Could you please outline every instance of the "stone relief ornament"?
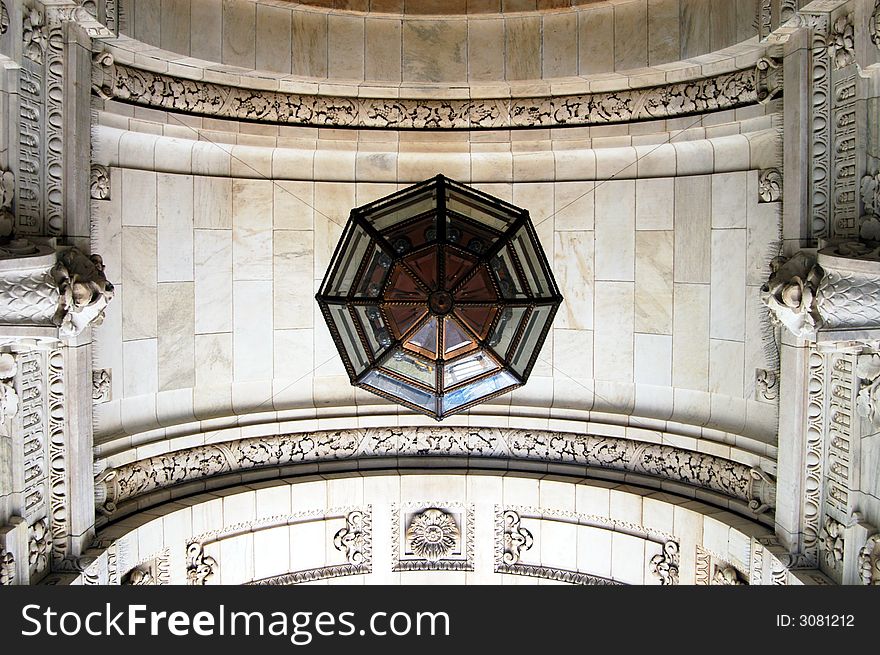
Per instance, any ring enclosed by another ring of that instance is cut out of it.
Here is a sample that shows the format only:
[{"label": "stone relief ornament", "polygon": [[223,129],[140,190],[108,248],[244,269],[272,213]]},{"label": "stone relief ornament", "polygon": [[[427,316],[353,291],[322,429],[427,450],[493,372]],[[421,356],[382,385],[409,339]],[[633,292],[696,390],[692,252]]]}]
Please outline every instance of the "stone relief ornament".
[{"label": "stone relief ornament", "polygon": [[859,570],[859,576],[862,584],[875,586],[880,585],[880,533],[876,533],[868,537],[864,546],[860,549],[858,558]]},{"label": "stone relief ornament", "polygon": [[816,305],[816,294],[822,275],[822,270],[814,260],[802,252],[798,252],[787,261],[783,258],[775,258],[771,264],[771,275],[769,281],[761,288],[761,300],[769,308],[774,324],[783,326],[796,336],[803,338],[815,338],[816,332],[820,319]]},{"label": "stone relief ornament", "polygon": [[761,514],[770,510],[776,506],[776,482],[774,478],[759,468],[752,468],[750,471],[750,480],[751,478],[749,508],[757,514]]},{"label": "stone relief ornament", "polygon": [[13,234],[15,223],[15,217],[13,211],[13,204],[15,189],[15,181],[14,174],[9,171],[0,171],[0,241],[11,238]]},{"label": "stone relief ornament", "polygon": [[731,566],[720,565],[715,567],[715,571],[711,583],[712,585],[731,586],[741,586],[745,584],[741,579],[737,570]]},{"label": "stone relief ornament", "polygon": [[14,583],[16,575],[16,566],[15,559],[12,553],[4,550],[4,548],[0,545],[0,586],[8,586]]},{"label": "stone relief ornament", "polygon": [[861,199],[864,207],[864,212],[860,218],[860,224],[859,229],[861,238],[868,241],[880,241],[880,172],[871,175],[867,175],[862,178],[860,188]]},{"label": "stone relief ornament", "polygon": [[52,538],[46,520],[42,519],[34,524],[30,529],[29,544],[29,564],[32,572],[40,572],[44,570],[48,567],[51,550]]},{"label": "stone relief ornament", "polygon": [[766,402],[773,402],[777,400],[779,395],[779,382],[777,373],[773,371],[762,369],[757,369],[755,373],[755,394],[756,400]]},{"label": "stone relief ornament", "polygon": [[107,167],[95,164],[92,164],[90,171],[90,198],[97,200],[106,200],[110,199],[110,175]]},{"label": "stone relief ornament", "polygon": [[782,93],[783,87],[783,69],[781,60],[769,57],[765,57],[758,60],[756,64],[756,76],[757,100],[761,103],[767,103]]},{"label": "stone relief ornament", "polygon": [[826,516],[820,533],[820,539],[822,544],[825,561],[829,568],[835,569],[843,562],[844,554],[844,526],[830,516]]},{"label": "stone relief ornament", "polygon": [[759,202],[764,203],[776,202],[782,199],[783,178],[781,172],[776,168],[770,168],[760,172],[759,177]]},{"label": "stone relief ornament", "polygon": [[157,583],[149,567],[138,567],[129,572],[121,584],[131,586],[152,586],[157,584]]},{"label": "stone relief ornament", "polygon": [[857,396],[856,407],[858,415],[880,426],[880,355],[871,353],[858,356],[856,367],[856,376],[860,383],[860,388]]},{"label": "stone relief ornament", "polygon": [[413,518],[406,532],[406,541],[409,549],[417,556],[432,562],[436,562],[452,553],[455,549],[459,541],[460,531],[452,516],[440,509],[430,508],[425,510]]},{"label": "stone relief ornament", "polygon": [[43,63],[45,50],[47,43],[47,30],[44,13],[35,8],[31,8],[24,17],[23,24],[23,52],[24,56],[39,64]]},{"label": "stone relief ornament", "polygon": [[880,49],[880,0],[876,0],[874,8],[869,20],[868,30],[871,41]]},{"label": "stone relief ornament", "polygon": [[8,11],[4,3],[0,1],[0,37],[7,32],[9,25],[9,20],[10,22]]},{"label": "stone relief ornament", "polygon": [[504,532],[504,540],[502,560],[505,565],[512,565],[518,563],[522,552],[527,551],[533,546],[534,542],[532,533],[528,530],[520,525],[521,520],[519,514],[511,510],[503,512]]},{"label": "stone relief ornament", "polygon": [[663,552],[652,557],[649,565],[651,574],[659,580],[661,585],[677,585],[679,580],[679,546],[677,542],[673,541],[667,541],[663,546]]},{"label": "stone relief ornament", "polygon": [[206,580],[215,574],[217,566],[216,560],[212,557],[205,555],[202,544],[197,542],[192,542],[187,546],[186,553],[186,574],[189,585],[205,585]]},{"label": "stone relief ornament", "polygon": [[266,467],[286,466],[301,463],[382,457],[412,457],[433,456],[504,459],[566,463],[625,471],[679,482],[748,502],[753,499],[750,467],[727,459],[659,444],[645,444],[615,437],[534,430],[486,428],[454,428],[437,426],[412,428],[372,428],[269,435],[195,447],[140,460],[103,472],[97,476],[95,486],[103,495],[98,507],[112,507],[111,512],[121,503],[178,484],[205,479],[214,475]]},{"label": "stone relief ornament", "polygon": [[582,125],[614,123],[663,118],[738,107],[757,103],[761,94],[767,100],[781,90],[781,70],[771,61],[760,66],[663,86],[597,93],[535,98],[445,99],[386,99],[306,95],[226,85],[182,78],[142,69],[116,61],[107,52],[93,56],[92,89],[98,96],[162,109],[241,120],[262,121],[301,125],[400,128],[461,129],[562,125]]},{"label": "stone relief ornament", "polygon": [[110,369],[97,369],[92,371],[92,397],[94,404],[99,404],[107,402],[111,399],[111,391],[112,381]]},{"label": "stone relief ornament", "polygon": [[14,378],[17,372],[17,363],[15,357],[11,354],[3,352],[0,356],[0,435],[7,436],[10,434],[8,426],[10,420],[17,415],[19,406],[19,399],[14,386]]},{"label": "stone relief ornament", "polygon": [[841,69],[855,62],[853,14],[850,14],[840,17],[833,22],[827,38],[827,49],[828,55],[833,62],[835,69]]},{"label": "stone relief ornament", "polygon": [[62,337],[72,337],[79,334],[90,325],[99,325],[103,322],[104,312],[114,294],[113,285],[105,278],[103,260],[98,254],[87,257],[74,247],[59,253],[57,262],[51,272],[59,292],[58,308],[53,319]]},{"label": "stone relief ornament", "polygon": [[349,563],[356,566],[365,563],[365,551],[368,546],[368,526],[364,512],[357,510],[349,513],[346,517],[346,527],[337,531],[334,537],[334,545],[336,549],[344,553]]}]

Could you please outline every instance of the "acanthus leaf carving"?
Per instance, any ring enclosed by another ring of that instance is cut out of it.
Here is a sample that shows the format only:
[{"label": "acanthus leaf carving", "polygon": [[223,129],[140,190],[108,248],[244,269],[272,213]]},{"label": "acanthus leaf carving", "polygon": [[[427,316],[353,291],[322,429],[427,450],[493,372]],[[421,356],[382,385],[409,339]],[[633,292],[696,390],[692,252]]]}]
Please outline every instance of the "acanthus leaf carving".
[{"label": "acanthus leaf carving", "polygon": [[875,242],[880,241],[880,171],[870,175],[866,175],[862,178],[860,186],[860,194],[864,212],[860,218],[859,232],[862,239]]},{"label": "acanthus leaf carving", "polygon": [[757,369],[755,375],[755,391],[756,399],[765,402],[773,402],[777,400],[779,396],[779,381],[777,373],[774,371],[762,369]]},{"label": "acanthus leaf carving", "polygon": [[713,575],[711,585],[728,586],[741,586],[745,584],[740,577],[739,573],[734,567],[727,565],[720,565],[715,567],[714,575]]},{"label": "acanthus leaf carving", "polygon": [[825,516],[820,534],[820,542],[825,561],[828,567],[832,569],[836,569],[842,564],[844,557],[845,535],[845,528],[841,523],[829,516]]},{"label": "acanthus leaf carving", "polygon": [[112,380],[111,373],[111,369],[95,369],[92,373],[92,399],[95,405],[107,402],[111,399]]},{"label": "acanthus leaf carving", "polygon": [[760,103],[767,103],[781,94],[783,90],[783,68],[780,60],[770,57],[762,57],[756,64],[756,76],[757,98]]},{"label": "acanthus leaf carving", "polygon": [[34,524],[30,529],[29,542],[29,553],[28,557],[31,572],[38,573],[45,571],[48,567],[51,554],[52,538],[46,519],[41,519]]},{"label": "acanthus leaf carving", "polygon": [[0,435],[6,436],[9,435],[9,421],[17,415],[19,406],[19,398],[14,386],[14,378],[18,370],[17,363],[15,356],[9,353],[2,353],[0,356]]},{"label": "acanthus leaf carving", "polygon": [[0,546],[0,586],[9,586],[13,584],[16,578],[17,569],[14,554],[5,550],[1,544]]},{"label": "acanthus leaf carving", "polygon": [[827,38],[828,55],[833,62],[835,69],[841,69],[855,62],[855,46],[853,16],[852,13],[839,17],[832,23]]},{"label": "acanthus leaf carving", "polygon": [[858,557],[859,575],[862,584],[874,586],[880,585],[880,533],[875,533],[868,537],[864,546],[860,549]]},{"label": "acanthus leaf carving", "polygon": [[43,63],[47,42],[47,28],[44,13],[35,8],[31,8],[24,17],[22,39],[23,37],[23,52],[24,56],[40,65]]},{"label": "acanthus leaf carving", "polygon": [[880,48],[880,0],[876,0],[874,8],[870,16],[868,28],[869,36],[871,40],[877,48]]},{"label": "acanthus leaf carving", "polygon": [[766,512],[774,508],[776,503],[776,482],[774,478],[759,468],[751,468],[750,473],[751,480],[749,508],[757,514]]},{"label": "acanthus leaf carving", "polygon": [[15,189],[15,177],[13,173],[9,171],[0,171],[0,241],[8,239],[12,237],[15,225],[15,218],[13,208]]}]

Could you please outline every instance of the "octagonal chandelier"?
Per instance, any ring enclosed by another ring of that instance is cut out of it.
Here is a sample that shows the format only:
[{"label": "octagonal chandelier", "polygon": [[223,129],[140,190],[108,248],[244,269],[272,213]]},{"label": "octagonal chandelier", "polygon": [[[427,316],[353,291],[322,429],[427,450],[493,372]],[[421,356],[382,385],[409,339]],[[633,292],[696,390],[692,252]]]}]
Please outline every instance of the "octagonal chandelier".
[{"label": "octagonal chandelier", "polygon": [[440,175],[353,210],[316,297],[353,385],[440,420],[525,384],[562,299],[527,211]]}]

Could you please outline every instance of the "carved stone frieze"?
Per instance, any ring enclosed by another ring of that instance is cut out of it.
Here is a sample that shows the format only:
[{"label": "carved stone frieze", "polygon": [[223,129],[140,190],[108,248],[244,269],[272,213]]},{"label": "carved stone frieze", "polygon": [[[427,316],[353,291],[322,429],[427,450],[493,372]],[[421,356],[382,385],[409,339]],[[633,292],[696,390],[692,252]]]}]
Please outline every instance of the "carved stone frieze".
[{"label": "carved stone frieze", "polygon": [[322,567],[287,573],[246,583],[245,586],[287,586],[309,582],[361,574],[369,572],[360,568],[347,564]]},{"label": "carved stone frieze", "polygon": [[193,585],[205,585],[207,579],[216,573],[217,563],[215,559],[205,554],[204,549],[202,544],[198,542],[193,542],[187,545],[186,552],[186,572],[188,584]]},{"label": "carved stone frieze", "polygon": [[852,14],[847,14],[836,19],[831,25],[827,40],[828,54],[834,64],[835,69],[841,69],[855,62],[855,46],[853,16]]},{"label": "carved stone frieze", "polygon": [[157,583],[150,569],[145,567],[137,567],[129,572],[121,584],[131,586],[152,586],[157,584]]},{"label": "carved stone frieze", "polygon": [[860,186],[860,195],[863,207],[863,212],[860,218],[859,233],[862,240],[880,242],[880,171],[870,175],[866,175],[862,178]]},{"label": "carved stone frieze", "polygon": [[90,197],[95,200],[106,200],[110,199],[110,175],[107,167],[95,164],[92,164],[90,171]]},{"label": "carved stone frieze", "polygon": [[749,506],[757,515],[768,511],[774,508],[776,504],[776,482],[774,478],[759,468],[751,468],[750,473],[751,482]]},{"label": "carved stone frieze", "polygon": [[309,462],[378,457],[408,457],[431,456],[516,459],[558,462],[622,470],[676,481],[709,490],[748,502],[753,499],[750,467],[726,459],[663,445],[639,443],[632,440],[612,437],[516,429],[420,427],[416,428],[378,428],[272,435],[192,448],[137,461],[99,474],[96,486],[105,489],[104,500],[112,512],[122,502],[171,486],[220,474],[262,467],[274,467]]},{"label": "carved stone frieze", "polygon": [[663,552],[653,556],[649,563],[649,569],[653,576],[659,580],[661,585],[677,585],[679,580],[679,546],[677,542],[673,541],[668,541],[663,546]]},{"label": "carved stone frieze", "polygon": [[31,526],[29,537],[29,553],[28,557],[31,574],[43,572],[48,568],[51,554],[52,540],[48,525],[46,519],[41,519]]},{"label": "carved stone frieze", "polygon": [[774,62],[762,60],[761,66],[705,78],[656,87],[577,95],[536,98],[504,98],[469,100],[387,99],[306,95],[231,86],[187,79],[141,69],[117,62],[108,53],[100,53],[93,58],[92,90],[100,96],[157,108],[232,119],[303,125],[396,128],[467,129],[562,125],[590,125],[664,118],[745,106],[778,95],[782,78]]},{"label": "carved stone frieze", "polygon": [[805,16],[807,25],[813,28],[811,48],[810,81],[811,85],[810,104],[810,159],[810,197],[811,231],[813,238],[828,237],[832,229],[830,211],[831,190],[830,186],[831,174],[831,64],[827,50],[827,35],[829,27],[829,19],[827,14],[809,14]]},{"label": "carved stone frieze", "polygon": [[856,374],[860,382],[860,387],[857,398],[857,411],[859,415],[880,426],[880,355],[873,353],[858,356]]},{"label": "carved stone frieze", "polygon": [[759,202],[764,203],[776,202],[782,200],[783,179],[781,171],[776,168],[770,168],[760,172],[759,177]]},{"label": "carved stone frieze", "polygon": [[9,18],[9,14],[4,2],[0,2],[0,36],[6,33],[8,29],[10,20]]},{"label": "carved stone frieze", "polygon": [[0,171],[0,242],[11,237],[13,233],[15,225],[15,219],[13,206],[15,190],[15,178],[13,173],[9,171]]}]

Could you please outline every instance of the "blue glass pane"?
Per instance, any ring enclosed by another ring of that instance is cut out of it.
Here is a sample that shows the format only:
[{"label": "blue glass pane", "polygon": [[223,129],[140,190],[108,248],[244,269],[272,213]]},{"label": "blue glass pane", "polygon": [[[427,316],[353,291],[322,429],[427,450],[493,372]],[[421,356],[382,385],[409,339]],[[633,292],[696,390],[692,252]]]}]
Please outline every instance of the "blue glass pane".
[{"label": "blue glass pane", "polygon": [[374,369],[364,379],[363,383],[390,395],[423,408],[432,413],[436,412],[436,395],[414,387],[384,374]]},{"label": "blue glass pane", "polygon": [[518,385],[517,379],[507,371],[500,371],[496,374],[479,380],[471,384],[452,391],[441,399],[442,413],[447,414],[457,408],[502,390]]}]

